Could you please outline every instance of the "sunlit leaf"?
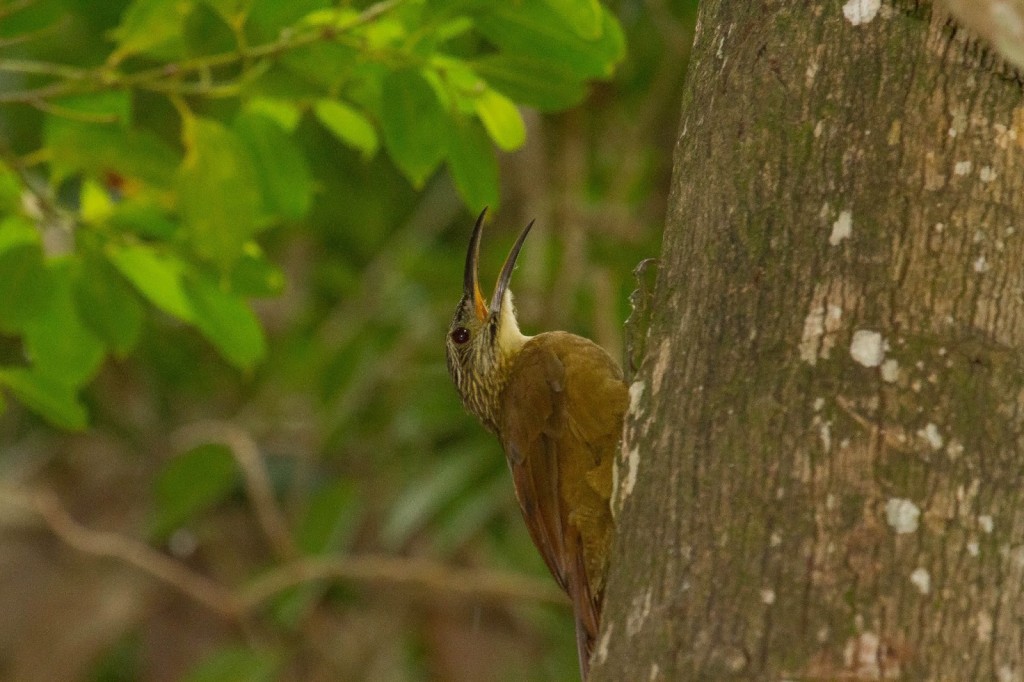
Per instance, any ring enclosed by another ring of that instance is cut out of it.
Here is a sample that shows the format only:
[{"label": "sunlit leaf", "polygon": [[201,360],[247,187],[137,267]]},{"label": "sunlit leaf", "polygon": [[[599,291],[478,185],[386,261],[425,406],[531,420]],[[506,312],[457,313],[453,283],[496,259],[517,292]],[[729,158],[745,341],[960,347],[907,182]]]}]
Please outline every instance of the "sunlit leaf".
[{"label": "sunlit leaf", "polygon": [[379,144],[376,130],[367,118],[353,108],[339,101],[322,99],[317,101],[314,106],[314,111],[317,118],[336,138],[345,144],[362,152],[364,157],[371,157],[376,154]]},{"label": "sunlit leaf", "polygon": [[492,89],[487,89],[475,99],[477,113],[492,140],[503,150],[510,151],[517,149],[525,142],[526,135],[525,124],[515,104],[507,97]]},{"label": "sunlit leaf", "polygon": [[244,110],[248,113],[265,116],[273,120],[286,131],[293,132],[301,117],[301,113],[298,107],[292,102],[286,99],[267,97],[254,97],[245,101]]},{"label": "sunlit leaf", "polygon": [[185,291],[183,281],[186,267],[176,256],[161,252],[149,245],[111,245],[108,249],[108,256],[111,262],[136,288],[149,301],[162,310],[184,321],[193,321],[195,316],[191,301]]},{"label": "sunlit leaf", "polygon": [[113,215],[115,208],[114,203],[108,191],[94,180],[88,179],[82,185],[80,196],[80,214],[83,221],[94,224],[103,223]]}]

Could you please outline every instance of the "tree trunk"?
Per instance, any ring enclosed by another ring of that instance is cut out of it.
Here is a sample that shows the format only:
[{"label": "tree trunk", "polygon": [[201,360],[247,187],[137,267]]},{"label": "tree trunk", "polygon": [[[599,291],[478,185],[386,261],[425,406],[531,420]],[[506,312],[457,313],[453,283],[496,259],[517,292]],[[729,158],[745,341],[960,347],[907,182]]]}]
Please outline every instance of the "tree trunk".
[{"label": "tree trunk", "polygon": [[1024,680],[1024,370],[1024,100],[1020,76],[923,1],[767,2],[704,0],[684,96],[665,240],[646,357],[635,380],[617,486],[619,533],[591,680],[800,679]]}]

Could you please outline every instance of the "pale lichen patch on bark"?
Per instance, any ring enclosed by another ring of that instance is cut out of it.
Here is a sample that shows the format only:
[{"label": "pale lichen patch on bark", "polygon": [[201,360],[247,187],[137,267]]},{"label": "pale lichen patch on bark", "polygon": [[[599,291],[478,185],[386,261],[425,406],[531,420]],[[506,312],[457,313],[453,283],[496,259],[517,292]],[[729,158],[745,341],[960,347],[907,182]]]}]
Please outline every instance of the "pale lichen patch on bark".
[{"label": "pale lichen patch on bark", "polygon": [[608,655],[609,645],[615,625],[614,621],[609,621],[607,625],[604,629],[598,642],[594,656],[594,663],[601,664],[606,660]]},{"label": "pale lichen patch on bark", "polygon": [[652,370],[652,397],[660,394],[662,387],[663,380],[669,365],[671,350],[671,344],[669,338],[665,337],[659,346],[656,356],[655,363]]},{"label": "pale lichen patch on bark", "polygon": [[[616,492],[616,504],[612,507],[616,512],[620,511],[628,498],[632,494],[637,478],[639,467],[640,453],[638,447],[634,447],[627,452],[623,452],[622,462],[613,469],[613,487]],[[623,467],[625,469],[624,473],[620,471]]]},{"label": "pale lichen patch on bark", "polygon": [[844,16],[848,22],[855,26],[868,23],[872,21],[878,13],[881,6],[880,0],[848,0],[842,7]]},{"label": "pale lichen patch on bark", "polygon": [[920,509],[913,501],[903,498],[890,498],[886,504],[886,516],[888,525],[898,534],[906,534],[915,532],[919,525]]},{"label": "pale lichen patch on bark", "polygon": [[799,346],[799,354],[801,359],[811,365],[815,365],[819,359],[828,359],[836,341],[837,333],[841,327],[842,313],[842,307],[834,302],[830,295],[833,288],[827,284],[820,285],[812,302],[810,310],[805,318],[801,340]]},{"label": "pale lichen patch on bark", "polygon": [[852,211],[848,210],[843,210],[832,225],[832,230],[828,240],[830,245],[836,246],[851,236],[853,224],[852,217]]},{"label": "pale lichen patch on bark", "polygon": [[910,575],[910,581],[917,589],[922,594],[927,594],[930,592],[931,582],[931,577],[927,569],[918,566]]},{"label": "pale lichen patch on bark", "polygon": [[868,368],[877,367],[882,363],[885,353],[885,344],[881,333],[871,330],[856,330],[851,338],[850,353],[854,361]]},{"label": "pale lichen patch on bark", "polygon": [[628,637],[633,637],[641,631],[651,611],[653,593],[651,588],[648,588],[642,597],[638,597],[634,598],[630,611],[627,615],[626,629]]}]

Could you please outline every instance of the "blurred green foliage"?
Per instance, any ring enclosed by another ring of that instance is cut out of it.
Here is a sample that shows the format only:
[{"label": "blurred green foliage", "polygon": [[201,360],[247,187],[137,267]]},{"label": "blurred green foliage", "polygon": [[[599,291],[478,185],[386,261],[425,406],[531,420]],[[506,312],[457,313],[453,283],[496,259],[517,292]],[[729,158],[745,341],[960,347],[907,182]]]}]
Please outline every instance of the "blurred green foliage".
[{"label": "blurred green foliage", "polygon": [[[539,218],[514,283],[524,329],[569,328],[617,350],[634,263],[655,253],[696,0],[599,3],[595,0],[393,0],[376,3],[317,0],[0,0],[0,436],[0,481],[23,489],[57,489],[82,521],[147,541],[216,583],[237,587],[294,559],[266,537],[237,452],[237,435],[255,444],[298,557],[382,553],[547,576],[520,521],[499,447],[461,408],[444,369],[442,338],[460,292],[462,263],[472,217],[485,204],[498,216],[484,239],[484,277],[496,272],[513,233],[529,218]],[[313,581],[284,591],[239,623],[229,623],[156,584],[139,585],[83,556],[62,574],[83,606],[114,589],[135,599],[105,630],[67,600],[45,607],[45,571],[0,580],[18,586],[0,605],[19,625],[12,634],[0,629],[0,677],[7,679],[382,679],[565,680],[578,674],[568,610],[534,604],[454,601],[445,593],[413,597],[374,585]],[[29,566],[46,553],[0,523],[0,552]],[[37,656],[33,636],[57,626],[78,634],[74,649],[46,642],[58,656]]]}]

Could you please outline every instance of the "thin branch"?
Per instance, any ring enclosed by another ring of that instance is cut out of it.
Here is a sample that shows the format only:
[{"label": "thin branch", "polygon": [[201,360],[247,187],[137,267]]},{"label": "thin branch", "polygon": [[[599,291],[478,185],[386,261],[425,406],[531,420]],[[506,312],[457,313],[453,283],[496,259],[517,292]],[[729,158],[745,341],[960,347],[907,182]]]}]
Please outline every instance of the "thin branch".
[{"label": "thin branch", "polygon": [[433,598],[448,599],[452,596],[500,602],[521,601],[545,603],[568,606],[568,599],[551,581],[492,570],[457,568],[431,560],[370,555],[339,557],[306,557],[282,564],[237,590],[231,590],[137,540],[110,532],[91,529],[72,518],[53,493],[48,491],[29,493],[10,486],[0,485],[0,504],[7,504],[39,516],[50,531],[69,546],[86,554],[117,560],[169,586],[221,616],[235,621],[244,619],[281,591],[309,582],[341,580],[354,582],[384,584],[427,593]]},{"label": "thin branch", "polygon": [[48,75],[70,80],[78,80],[85,79],[93,75],[91,71],[64,64],[20,59],[0,59],[0,71],[37,75]]},{"label": "thin branch", "polygon": [[88,554],[119,560],[173,587],[186,596],[227,618],[237,619],[242,610],[238,601],[231,592],[223,587],[141,542],[110,532],[94,530],[82,525],[71,517],[52,492],[27,493],[4,486],[0,488],[2,501],[38,515],[55,535],[71,547]]},{"label": "thin branch", "polygon": [[[31,103],[37,100],[72,94],[137,87],[159,91],[216,96],[230,96],[229,84],[220,84],[210,92],[195,84],[181,84],[180,79],[186,75],[240,63],[245,63],[282,54],[321,41],[342,39],[347,31],[368,23],[402,4],[406,0],[384,0],[369,7],[356,18],[343,26],[317,28],[304,32],[283,31],[279,39],[251,48],[203,56],[170,63],[124,75],[113,70],[117,67],[117,52],[113,53],[105,66],[53,83],[33,89],[4,93],[0,93],[0,103]],[[21,62],[21,68],[58,69],[61,65],[45,65],[41,63]]]},{"label": "thin branch", "polygon": [[189,426],[181,432],[179,438],[192,445],[208,442],[222,443],[230,449],[243,474],[247,494],[263,532],[276,555],[280,558],[295,558],[298,554],[286,518],[275,497],[272,484],[257,445],[247,431],[232,423],[220,421],[204,421]]},{"label": "thin branch", "polygon": [[313,581],[338,580],[365,583],[382,583],[438,595],[450,595],[503,602],[521,601],[568,605],[568,598],[552,581],[493,570],[457,568],[446,564],[424,559],[391,557],[380,555],[362,555],[338,557],[306,557],[280,566],[257,578],[239,591],[238,600],[245,610],[253,610],[277,594],[289,588]]},{"label": "thin branch", "polygon": [[28,104],[42,112],[67,119],[91,123],[97,123],[114,124],[122,122],[121,116],[115,114],[93,113],[67,108],[43,99],[34,99],[27,102]]}]

